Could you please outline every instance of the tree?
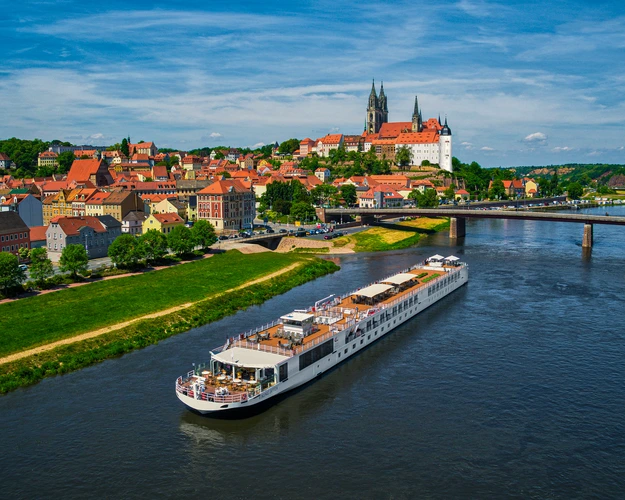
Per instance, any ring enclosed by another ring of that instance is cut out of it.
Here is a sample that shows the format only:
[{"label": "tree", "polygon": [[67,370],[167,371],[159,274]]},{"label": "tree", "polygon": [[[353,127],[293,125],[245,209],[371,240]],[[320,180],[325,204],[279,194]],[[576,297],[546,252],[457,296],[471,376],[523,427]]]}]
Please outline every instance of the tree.
[{"label": "tree", "polygon": [[9,294],[13,289],[21,285],[25,278],[24,271],[19,266],[18,258],[14,254],[6,252],[0,252],[0,286],[4,294],[5,295]]},{"label": "tree", "polygon": [[69,172],[71,166],[75,159],[75,155],[74,155],[73,151],[66,151],[59,154],[57,158],[58,166],[58,172],[62,174]]},{"label": "tree", "polygon": [[194,224],[191,230],[195,245],[197,245],[204,249],[207,248],[218,240],[215,234],[215,230],[212,224],[205,220],[197,220]]},{"label": "tree", "polygon": [[190,229],[184,225],[181,224],[173,228],[167,236],[167,242],[169,247],[175,254],[179,255],[188,254],[194,249],[195,245],[194,239]]},{"label": "tree", "polygon": [[20,247],[18,251],[19,260],[27,260],[29,255],[29,249],[25,247]]},{"label": "tree", "polygon": [[304,202],[297,202],[292,205],[291,210],[291,215],[297,220],[315,219],[316,214],[315,209],[310,203]]},{"label": "tree", "polygon": [[582,197],[583,193],[583,186],[578,182],[573,182],[568,185],[568,197],[571,199],[578,199]]},{"label": "tree", "polygon": [[418,207],[421,208],[434,208],[439,206],[439,202],[436,190],[432,189],[426,189],[423,195],[417,199]]},{"label": "tree", "polygon": [[151,229],[142,235],[141,240],[145,257],[148,262],[154,262],[162,258],[167,254],[168,246],[167,238],[164,234],[157,230]]},{"label": "tree", "polygon": [[406,146],[401,146],[398,150],[395,157],[395,161],[401,170],[404,170],[411,165],[412,159],[412,153],[411,149]]},{"label": "tree", "polygon": [[88,267],[88,255],[85,247],[79,244],[68,244],[63,250],[59,261],[61,272],[70,272],[73,278],[77,277],[78,273],[85,273]]},{"label": "tree", "polygon": [[122,140],[120,149],[123,154],[128,157],[130,155],[129,148],[129,141],[125,138],[122,139]]},{"label": "tree", "polygon": [[329,203],[331,198],[337,193],[338,189],[334,186],[330,184],[322,184],[317,186],[311,190],[311,195],[314,203],[318,206],[327,206]]},{"label": "tree", "polygon": [[506,193],[505,188],[501,179],[497,179],[492,182],[491,188],[488,194],[489,198],[494,199],[500,199],[504,198]]},{"label": "tree", "polygon": [[115,266],[125,268],[131,268],[137,266],[138,262],[144,257],[144,247],[139,239],[129,234],[122,234],[113,241],[109,247],[108,254]]},{"label": "tree", "polygon": [[341,194],[347,206],[351,206],[357,203],[357,194],[355,185],[351,184],[345,184],[340,187]]},{"label": "tree", "polygon": [[285,141],[280,144],[278,150],[279,153],[282,154],[290,155],[300,147],[300,142],[297,138],[292,138]]},{"label": "tree", "polygon": [[35,248],[30,251],[30,257],[31,261],[30,268],[30,275],[32,279],[39,284],[43,283],[48,278],[54,274],[52,263],[48,257],[46,247],[41,247],[39,248]]},{"label": "tree", "polygon": [[452,184],[444,191],[444,195],[446,199],[450,200],[454,200],[455,198],[455,186],[456,185]]}]

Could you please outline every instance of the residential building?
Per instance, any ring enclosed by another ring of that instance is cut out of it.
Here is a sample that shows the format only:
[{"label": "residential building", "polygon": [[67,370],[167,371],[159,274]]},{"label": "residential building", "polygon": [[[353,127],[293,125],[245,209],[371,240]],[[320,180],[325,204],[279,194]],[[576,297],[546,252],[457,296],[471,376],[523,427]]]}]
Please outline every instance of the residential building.
[{"label": "residential building", "polygon": [[30,227],[30,247],[31,249],[43,247],[47,246],[46,236],[47,226],[41,226]]},{"label": "residential building", "polygon": [[85,202],[85,216],[89,216],[94,217],[104,215],[104,201],[113,193],[109,192],[104,192],[98,191],[91,196],[88,201]]},{"label": "residential building", "polygon": [[212,181],[207,179],[199,180],[179,180],[175,182],[176,188],[176,192],[178,199],[183,200],[188,200],[190,196],[194,196],[201,190],[210,185]]},{"label": "residential building", "polygon": [[155,181],[165,181],[169,180],[169,174],[168,174],[166,166],[162,165],[158,166],[156,165],[152,167],[152,180]]},{"label": "residential building", "polygon": [[45,151],[38,154],[38,167],[54,167],[58,166],[58,156],[56,153],[49,151]]},{"label": "residential building", "polygon": [[77,217],[56,217],[51,220],[46,233],[46,239],[49,258],[54,261],[58,261],[64,248],[70,244],[79,244],[84,246],[90,259],[103,257],[107,256],[109,246],[121,233],[121,223],[109,215],[95,217],[91,216]]},{"label": "residential building", "polygon": [[455,192],[455,199],[458,200],[466,201],[470,199],[470,193],[464,189],[459,189],[459,190]]},{"label": "residential building", "polygon": [[182,219],[186,221],[188,216],[187,213],[187,203],[182,202],[175,198],[166,198],[157,203],[154,207],[151,213],[175,213],[179,215]]},{"label": "residential building", "polygon": [[150,157],[155,157],[158,153],[158,149],[153,142],[142,142],[137,144],[129,144],[129,151],[130,155],[137,153],[146,155]]},{"label": "residential building", "polygon": [[25,248],[30,249],[30,229],[16,211],[7,211],[5,212],[0,212],[0,248],[2,252],[12,253],[18,256],[19,248]]},{"label": "residential building", "polygon": [[364,150],[364,137],[360,135],[345,135],[344,138],[343,144],[346,152],[359,152]]},{"label": "residential building", "polygon": [[26,194],[19,194],[3,196],[0,197],[0,211],[13,211],[18,213],[22,219],[29,227],[38,226],[43,224],[43,219],[42,202],[37,198],[29,193]]},{"label": "residential building", "polygon": [[316,168],[314,175],[323,183],[329,181],[331,173],[329,169],[325,168],[318,168],[317,170]]},{"label": "residential building", "polygon": [[10,168],[11,164],[12,163],[10,158],[6,153],[0,152],[0,169],[6,169]]},{"label": "residential building", "polygon": [[150,214],[143,222],[143,234],[150,230],[156,230],[165,234],[170,233],[173,228],[179,225],[183,225],[184,221],[177,213],[167,213],[163,214],[157,213],[155,214]]},{"label": "residential building", "polygon": [[140,236],[143,231],[143,223],[148,217],[150,215],[142,211],[131,211],[123,218],[122,223],[122,233],[129,234],[136,236]]},{"label": "residential building", "polygon": [[315,141],[309,138],[306,138],[301,141],[300,142],[300,156],[304,157],[307,156],[311,155],[313,152],[313,148]]},{"label": "residential building", "polygon": [[241,181],[232,179],[217,181],[198,192],[198,220],[208,220],[219,231],[230,230],[234,231],[244,228],[251,228],[255,217],[255,194],[253,188],[247,188]]},{"label": "residential building", "polygon": [[121,222],[126,215],[131,211],[143,210],[143,201],[135,191],[115,191],[110,193],[102,203],[103,211],[102,215],[110,215],[117,220]]},{"label": "residential building", "polygon": [[402,207],[404,203],[404,199],[396,190],[389,186],[385,185],[376,185],[361,195],[358,199],[360,208],[387,208]]},{"label": "residential building", "polygon": [[108,170],[108,166],[105,161],[96,159],[76,159],[73,163],[67,176],[67,182],[75,181],[79,183],[89,182],[94,186],[98,187],[107,186],[113,183],[112,177]]},{"label": "residential building", "polygon": [[42,203],[42,215],[43,225],[48,225],[51,219],[60,216],[73,216],[71,196],[73,190],[67,189],[60,189],[57,193],[49,196],[44,199]]},{"label": "residential building", "polygon": [[182,163],[182,168],[187,171],[192,170],[200,170],[202,167],[202,158],[198,156],[194,155],[188,155],[183,158]]},{"label": "residential building", "polygon": [[76,193],[71,197],[72,216],[82,216],[86,215],[86,202],[90,200],[93,195],[100,192],[97,188],[82,188]]},{"label": "residential building", "polygon": [[339,148],[343,145],[343,134],[329,134],[322,138],[318,139],[317,148],[317,153],[319,156],[328,157],[331,150],[335,150]]}]

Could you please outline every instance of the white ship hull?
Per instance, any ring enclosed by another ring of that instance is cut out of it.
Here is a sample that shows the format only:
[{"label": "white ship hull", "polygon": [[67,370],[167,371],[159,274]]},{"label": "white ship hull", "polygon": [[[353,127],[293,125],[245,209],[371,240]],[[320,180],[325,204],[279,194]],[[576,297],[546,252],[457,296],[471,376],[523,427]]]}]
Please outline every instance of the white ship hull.
[{"label": "white ship hull", "polygon": [[315,379],[361,351],[465,284],[468,280],[468,267],[463,265],[433,282],[400,299],[402,304],[374,306],[365,317],[325,340],[324,343],[333,342],[331,352],[302,369],[300,359],[305,353],[297,354],[288,359],[288,378],[265,389],[257,394],[213,396],[204,400],[198,390],[191,391],[182,387],[183,376],[176,381],[176,393],[181,402],[196,412],[227,417],[229,415],[248,411],[252,414],[256,406],[264,406],[272,400]]}]

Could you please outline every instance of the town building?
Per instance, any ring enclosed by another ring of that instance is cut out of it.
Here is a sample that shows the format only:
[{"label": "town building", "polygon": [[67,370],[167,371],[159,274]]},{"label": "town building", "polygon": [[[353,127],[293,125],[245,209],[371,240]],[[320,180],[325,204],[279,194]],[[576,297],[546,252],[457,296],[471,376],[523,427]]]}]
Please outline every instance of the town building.
[{"label": "town building", "polygon": [[54,167],[58,166],[58,154],[51,151],[45,151],[38,154],[38,167]]},{"label": "town building", "polygon": [[95,217],[91,216],[77,217],[56,217],[51,220],[46,233],[48,256],[53,261],[58,261],[64,248],[70,244],[79,244],[84,246],[90,259],[103,257],[107,257],[109,245],[121,234],[121,223],[108,215]]},{"label": "town building", "polygon": [[96,159],[78,159],[73,162],[67,177],[67,183],[74,181],[80,183],[89,182],[94,186],[98,187],[107,186],[113,183],[112,175],[109,172],[107,163],[105,161]]},{"label": "town building", "polygon": [[2,252],[7,252],[18,256],[19,248],[25,248],[30,249],[30,229],[16,211],[7,211],[5,212],[0,212],[0,247]]},{"label": "town building", "polygon": [[244,228],[252,228],[256,212],[255,205],[256,200],[254,190],[246,187],[241,181],[232,179],[217,181],[198,192],[198,209],[197,216],[198,220],[207,220],[219,231],[234,231]]},{"label": "town building", "polygon": [[143,201],[135,191],[113,191],[102,201],[102,214],[97,215],[110,215],[120,222],[121,222],[129,212],[134,211],[143,210]]},{"label": "town building", "polygon": [[150,215],[142,211],[131,211],[123,218],[122,223],[122,233],[129,234],[136,236],[140,236],[143,231],[143,223],[148,217]]},{"label": "town building", "polygon": [[35,226],[30,228],[30,248],[32,249],[36,248],[47,247],[46,234],[47,226]]},{"label": "town building", "polygon": [[329,134],[322,138],[318,139],[316,151],[319,156],[325,157],[329,156],[330,151],[338,149],[343,145],[343,134]]},{"label": "town building", "polygon": [[330,170],[324,167],[323,167],[316,169],[314,175],[323,183],[327,182],[330,178],[331,173]]},{"label": "town building", "polygon": [[385,185],[376,185],[363,194],[358,199],[360,209],[361,208],[389,208],[402,207],[404,203],[404,198],[396,190],[389,186]]},{"label": "town building", "polygon": [[128,144],[129,150],[129,154],[132,155],[136,153],[146,155],[149,157],[155,157],[158,153],[158,149],[153,142],[143,142],[136,144]]},{"label": "town building", "polygon": [[6,153],[0,152],[0,169],[6,169],[10,168],[11,164],[12,163],[10,158]]},{"label": "town building", "polygon": [[30,193],[24,194],[10,194],[5,197],[4,195],[0,197],[0,211],[16,211],[28,227],[38,226],[43,224],[43,219],[42,202]]},{"label": "town building", "polygon": [[176,213],[155,213],[149,215],[143,222],[143,234],[150,230],[156,230],[165,234],[169,234],[174,227],[184,224],[184,220]]}]

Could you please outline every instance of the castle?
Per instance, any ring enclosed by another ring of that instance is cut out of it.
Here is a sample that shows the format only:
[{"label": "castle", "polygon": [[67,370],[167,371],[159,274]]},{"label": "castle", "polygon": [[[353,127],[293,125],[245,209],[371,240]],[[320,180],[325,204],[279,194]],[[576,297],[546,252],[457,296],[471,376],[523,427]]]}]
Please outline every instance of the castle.
[{"label": "castle", "polygon": [[446,118],[443,125],[440,118],[431,118],[424,122],[416,95],[411,122],[388,122],[388,105],[382,82],[379,96],[377,95],[374,81],[369,97],[365,123],[365,129],[362,135],[365,139],[364,144],[366,152],[373,146],[377,153],[391,159],[400,148],[406,147],[412,152],[412,165],[421,165],[423,161],[428,161],[432,164],[438,164],[442,169],[452,172],[452,134]]}]

